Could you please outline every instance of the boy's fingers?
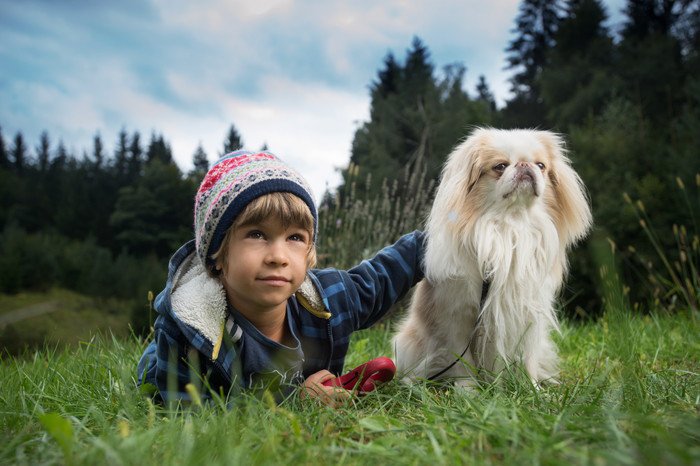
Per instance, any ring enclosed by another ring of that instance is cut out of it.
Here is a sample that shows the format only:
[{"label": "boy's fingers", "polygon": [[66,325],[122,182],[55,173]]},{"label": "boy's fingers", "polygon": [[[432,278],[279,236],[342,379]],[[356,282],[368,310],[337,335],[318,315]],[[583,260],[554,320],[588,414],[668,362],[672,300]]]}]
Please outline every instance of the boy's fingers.
[{"label": "boy's fingers", "polygon": [[333,407],[337,407],[343,404],[351,396],[350,392],[341,387],[327,386],[323,385],[323,382],[336,377],[327,370],[323,370],[311,375],[304,381],[302,395],[303,398],[309,397],[314,398],[326,405]]},{"label": "boy's fingers", "polygon": [[351,393],[343,388],[335,387],[329,387],[321,386],[320,390],[317,394],[316,398],[320,400],[324,404],[331,407],[336,408],[343,405],[350,397]]},{"label": "boy's fingers", "polygon": [[332,373],[324,369],[313,374],[308,377],[305,381],[314,384],[321,384],[327,380],[336,377]]}]

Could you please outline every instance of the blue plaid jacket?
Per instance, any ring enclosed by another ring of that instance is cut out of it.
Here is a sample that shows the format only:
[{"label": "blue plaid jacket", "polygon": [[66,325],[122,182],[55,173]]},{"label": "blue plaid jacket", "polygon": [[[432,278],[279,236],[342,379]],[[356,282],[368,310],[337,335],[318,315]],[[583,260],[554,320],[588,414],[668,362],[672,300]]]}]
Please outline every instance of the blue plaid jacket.
[{"label": "blue plaid jacket", "polygon": [[[341,375],[351,335],[354,331],[370,327],[379,319],[419,281],[423,278],[422,262],[425,237],[424,233],[416,231],[400,238],[396,243],[381,250],[373,257],[346,271],[332,269],[310,270],[308,274],[327,313],[311,312],[306,302],[295,295],[289,298],[288,305],[295,322],[304,356],[303,369],[304,378],[324,368],[337,375]],[[168,281],[164,290],[157,296],[154,305],[158,314],[154,326],[154,339],[146,348],[139,362],[137,378],[139,385],[155,386],[157,399],[191,401],[186,385],[190,383],[199,388],[200,397],[207,399],[215,392],[225,398],[244,388],[235,340],[226,329],[226,315],[216,315],[217,324],[222,329],[220,338],[207,337],[197,322],[184,323],[173,310],[171,300],[175,278],[182,263],[195,257],[194,240],[181,247],[170,260]]]}]

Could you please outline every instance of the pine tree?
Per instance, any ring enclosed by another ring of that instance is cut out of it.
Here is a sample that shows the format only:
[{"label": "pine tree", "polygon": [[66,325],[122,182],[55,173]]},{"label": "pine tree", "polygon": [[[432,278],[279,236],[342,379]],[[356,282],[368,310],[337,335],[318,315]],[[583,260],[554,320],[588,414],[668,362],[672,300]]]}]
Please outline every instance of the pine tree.
[{"label": "pine tree", "polygon": [[98,132],[93,138],[93,153],[94,165],[97,170],[101,169],[104,161],[103,143]]},{"label": "pine tree", "polygon": [[37,159],[39,171],[43,173],[47,171],[49,165],[50,151],[50,142],[48,134],[46,131],[43,131],[40,136],[40,140],[39,144],[36,148]]},{"label": "pine tree", "polygon": [[519,13],[516,19],[516,27],[512,32],[516,33],[516,38],[512,40],[506,50],[509,54],[507,58],[508,64],[507,68],[515,71],[515,75],[510,79],[511,87],[514,97],[508,102],[504,111],[505,123],[510,126],[538,126],[544,123],[543,116],[547,112],[542,102],[538,82],[542,71],[547,64],[548,51],[552,48],[555,42],[554,37],[557,30],[560,18],[561,0],[523,0],[520,5]]},{"label": "pine tree", "polygon": [[622,32],[622,36],[627,39],[633,39],[640,40],[655,34],[662,36],[670,35],[673,28],[680,17],[682,12],[691,2],[675,0],[628,0],[624,11],[626,16]]},{"label": "pine tree", "polygon": [[9,217],[11,208],[16,203],[15,198],[17,195],[19,180],[11,171],[11,166],[1,127],[0,128],[0,229],[6,224]]},{"label": "pine tree", "polygon": [[162,135],[157,135],[153,132],[146,155],[147,163],[151,163],[152,161],[157,160],[164,164],[169,164],[173,163],[172,152],[169,145],[165,141]]},{"label": "pine tree", "polygon": [[411,48],[408,52],[406,62],[403,73],[404,91],[409,89],[421,93],[425,93],[427,88],[433,83],[433,76],[434,68],[430,58],[430,53],[427,47],[419,37],[414,37]]},{"label": "pine tree", "polygon": [[682,54],[690,68],[689,73],[696,76],[700,73],[700,0],[682,0],[680,14],[674,26],[674,34],[680,42]]},{"label": "pine tree", "polygon": [[488,84],[484,75],[480,75],[479,80],[476,86],[476,90],[477,96],[476,100],[484,103],[491,112],[496,112],[496,105],[495,98]]},{"label": "pine tree", "polygon": [[652,128],[666,128],[664,123],[673,119],[679,112],[684,100],[683,91],[685,84],[685,74],[681,44],[673,32],[682,13],[682,8],[685,3],[677,0],[629,0],[625,10],[626,18],[622,32],[622,41],[619,47],[620,59],[618,72],[626,84],[622,89],[625,97],[641,110],[640,115],[652,122]]},{"label": "pine tree", "polygon": [[623,84],[614,72],[614,46],[613,41],[605,25],[607,14],[601,0],[567,0],[565,8],[565,12],[555,36],[556,43],[549,52],[547,67],[543,69],[540,78],[540,90],[543,103],[548,110],[547,117],[553,126],[565,131],[572,125],[582,123],[585,119],[601,113],[613,95],[617,93]]},{"label": "pine tree", "polygon": [[231,152],[241,149],[244,145],[242,138],[235,126],[232,123],[225,139],[223,148],[223,152],[219,154],[220,157]]},{"label": "pine tree", "polygon": [[9,168],[10,164],[7,150],[4,138],[2,134],[2,129],[0,126],[0,169]]},{"label": "pine tree", "polygon": [[27,163],[26,159],[27,157],[27,148],[25,144],[24,139],[21,132],[17,132],[14,141],[14,145],[10,153],[12,159],[14,171],[18,174],[23,174],[25,167]]},{"label": "pine tree", "polygon": [[511,80],[512,91],[517,94],[536,92],[536,79],[547,62],[546,58],[547,52],[554,44],[554,36],[557,30],[560,17],[561,6],[559,1],[537,0],[525,0],[521,2],[519,14],[516,19],[516,27],[512,32],[516,33],[517,37],[511,41],[506,51],[510,54],[507,58],[509,68],[517,71]]},{"label": "pine tree", "polygon": [[402,67],[397,63],[393,53],[388,53],[384,60],[384,68],[379,71],[378,76],[378,81],[372,83],[371,88],[372,98],[385,98],[397,92],[402,73]]},{"label": "pine tree", "polygon": [[118,136],[117,145],[114,152],[114,167],[117,177],[121,184],[127,173],[128,161],[128,136],[126,131],[123,127]]},{"label": "pine tree", "polygon": [[190,174],[194,176],[201,179],[207,172],[209,168],[209,163],[207,155],[202,146],[200,141],[198,146],[193,155],[193,170]]},{"label": "pine tree", "polygon": [[[397,99],[388,98],[385,117],[389,116],[388,112],[394,112],[392,126],[396,132],[390,139],[389,143],[395,146],[388,152],[400,168],[404,167],[418,157],[431,158],[432,153],[431,124],[438,111],[440,97],[438,87],[434,78],[434,66],[430,59],[430,52],[420,38],[414,37],[410,48],[407,53],[404,67],[398,87]],[[392,108],[395,103],[403,108],[397,113],[396,107]]]},{"label": "pine tree", "polygon": [[65,165],[68,160],[68,153],[62,140],[60,140],[56,152],[56,156],[52,159],[50,164],[51,170],[56,171],[62,171]]},{"label": "pine tree", "polygon": [[129,154],[127,174],[127,182],[130,183],[135,181],[141,175],[143,162],[143,150],[140,141],[140,134],[135,131],[132,136],[130,145],[129,146]]}]

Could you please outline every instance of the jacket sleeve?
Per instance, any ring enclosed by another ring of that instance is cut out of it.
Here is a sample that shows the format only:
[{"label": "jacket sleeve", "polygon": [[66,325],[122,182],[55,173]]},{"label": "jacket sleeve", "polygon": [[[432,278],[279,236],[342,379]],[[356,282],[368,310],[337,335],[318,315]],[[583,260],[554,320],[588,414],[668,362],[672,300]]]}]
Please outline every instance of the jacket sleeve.
[{"label": "jacket sleeve", "polygon": [[342,283],[347,299],[347,310],[351,311],[355,330],[368,328],[389,311],[391,307],[401,299],[419,281],[423,278],[423,254],[425,238],[425,234],[419,231],[415,231],[402,237],[395,243],[382,249],[372,258],[364,261],[346,272],[341,272]]}]

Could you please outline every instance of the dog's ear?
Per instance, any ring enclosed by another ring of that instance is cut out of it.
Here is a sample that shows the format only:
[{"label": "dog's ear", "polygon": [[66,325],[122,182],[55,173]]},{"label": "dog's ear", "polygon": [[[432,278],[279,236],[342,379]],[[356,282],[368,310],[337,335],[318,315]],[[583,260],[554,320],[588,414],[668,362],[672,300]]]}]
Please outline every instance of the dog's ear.
[{"label": "dog's ear", "polygon": [[453,149],[453,151],[448,155],[447,160],[442,169],[440,185],[445,185],[444,191],[454,192],[469,193],[473,190],[482,174],[481,167],[481,149],[483,145],[483,135],[481,129],[477,129],[475,132]]},{"label": "dog's ear", "polygon": [[483,160],[486,132],[481,128],[477,128],[459,149],[464,153],[461,159],[466,166],[459,171],[466,174],[466,193],[470,194],[483,174]]},{"label": "dog's ear", "polygon": [[469,168],[467,184],[467,194],[472,191],[482,175],[482,169],[481,165],[476,157],[475,159]]},{"label": "dog's ear", "polygon": [[443,167],[440,180],[433,203],[427,227],[429,232],[433,226],[447,224],[459,235],[469,230],[485,204],[482,199],[485,195],[485,191],[479,189],[479,181],[482,176],[481,166],[483,162],[481,157],[484,137],[482,130],[478,129],[465,140],[458,145],[449,155]]},{"label": "dog's ear", "polygon": [[548,132],[541,132],[540,139],[549,153],[549,169],[548,173],[551,189],[550,194],[547,198],[548,210],[555,223],[559,236],[567,247],[585,237],[591,226],[593,220],[585,187],[581,179],[571,166],[570,160],[566,157],[563,139],[558,135]]}]

